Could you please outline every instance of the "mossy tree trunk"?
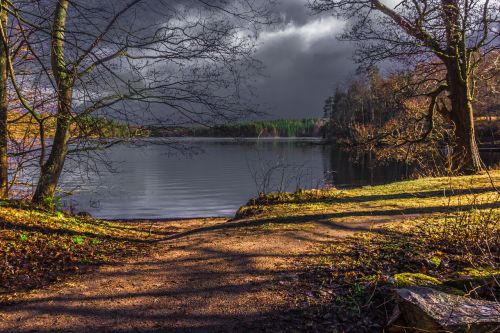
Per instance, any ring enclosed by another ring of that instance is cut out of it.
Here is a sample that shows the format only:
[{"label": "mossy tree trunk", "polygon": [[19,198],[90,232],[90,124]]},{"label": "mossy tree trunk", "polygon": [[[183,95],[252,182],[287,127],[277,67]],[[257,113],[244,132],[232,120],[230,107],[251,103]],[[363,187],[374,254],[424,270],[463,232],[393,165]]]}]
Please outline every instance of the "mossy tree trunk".
[{"label": "mossy tree trunk", "polygon": [[68,151],[68,142],[70,135],[71,113],[73,98],[74,77],[67,71],[64,51],[66,22],[69,0],[59,0],[56,7],[51,37],[52,42],[51,55],[51,65],[57,86],[58,100],[56,129],[51,151],[46,161],[42,164],[40,177],[32,201],[38,204],[43,204],[47,198],[54,198],[58,182],[64,166],[64,162]]},{"label": "mossy tree trunk", "polygon": [[[7,41],[2,39],[0,46],[0,198],[5,198],[8,194],[8,126],[8,91],[7,86],[8,74],[8,45],[5,45]],[[6,10],[1,5],[0,10],[0,23],[4,32],[7,28],[7,20],[8,18]]]},{"label": "mossy tree trunk", "polygon": [[454,169],[462,173],[476,173],[482,171],[483,167],[477,144],[474,125],[474,116],[472,104],[473,96],[473,79],[472,72],[475,53],[474,50],[468,50],[466,46],[465,35],[465,31],[461,20],[467,21],[467,17],[462,17],[468,13],[461,13],[458,0],[442,0],[442,16],[445,24],[447,48],[445,53],[449,56],[443,61],[447,71],[446,79],[448,84],[451,104],[450,117],[455,127],[455,135],[456,145],[454,154],[453,165]]},{"label": "mossy tree trunk", "polygon": [[483,164],[479,152],[475,131],[474,116],[470,89],[467,75],[464,80],[452,67],[448,69],[448,81],[450,93],[453,97],[451,100],[450,118],[454,125],[455,143],[453,158],[453,168],[461,173],[470,174],[479,172],[483,170]]}]

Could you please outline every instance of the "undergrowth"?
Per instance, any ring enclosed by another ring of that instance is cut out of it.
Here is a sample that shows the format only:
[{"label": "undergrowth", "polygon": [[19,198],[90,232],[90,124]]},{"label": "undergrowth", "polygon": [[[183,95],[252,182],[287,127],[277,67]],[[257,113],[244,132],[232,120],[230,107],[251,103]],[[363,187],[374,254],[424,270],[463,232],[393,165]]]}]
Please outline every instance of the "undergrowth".
[{"label": "undergrowth", "polygon": [[73,216],[60,212],[45,211],[22,203],[3,201],[0,205],[0,301],[7,301],[13,297],[15,292],[24,291],[43,287],[55,281],[59,281],[72,274],[92,268],[97,264],[113,260],[115,256],[136,253],[144,249],[147,233],[142,231],[133,230],[120,224]]},{"label": "undergrowth", "polygon": [[[288,293],[296,305],[295,309],[286,315],[292,327],[323,332],[382,332],[395,306],[394,289],[415,285],[429,286],[445,292],[486,300],[500,300],[500,197],[490,184],[500,182],[500,171],[491,171],[492,178],[488,175],[418,179],[380,186],[359,188],[339,191],[335,189],[263,194],[249,201],[238,213],[241,219],[288,225],[315,224],[338,226],[348,226],[350,222],[360,225],[371,226],[350,236],[333,238],[325,244],[319,244],[315,256],[305,256],[295,262],[295,268],[299,273],[297,281],[288,285]],[[375,228],[371,223],[378,219],[385,222]]]},{"label": "undergrowth", "polygon": [[415,286],[429,286],[442,291],[480,299],[500,300],[500,246],[500,209],[472,210],[457,212],[439,217],[424,217],[409,223],[399,223],[381,228],[374,232],[365,232],[333,242],[323,248],[321,257],[314,262],[305,263],[309,268],[307,272],[302,273],[300,289],[311,290],[320,295],[313,306],[308,306],[306,316],[312,317],[314,322],[323,323],[325,314],[335,312],[334,318],[328,317],[328,327],[346,331],[366,332],[379,331],[386,325],[395,305],[393,289],[402,287]]}]

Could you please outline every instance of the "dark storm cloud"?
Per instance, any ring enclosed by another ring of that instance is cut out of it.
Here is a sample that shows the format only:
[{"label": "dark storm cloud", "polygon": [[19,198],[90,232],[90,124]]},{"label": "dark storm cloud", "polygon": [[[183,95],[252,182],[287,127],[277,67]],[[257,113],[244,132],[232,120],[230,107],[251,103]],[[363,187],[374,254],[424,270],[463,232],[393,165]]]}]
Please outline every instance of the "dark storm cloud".
[{"label": "dark storm cloud", "polygon": [[[355,72],[356,67],[352,60],[352,46],[346,42],[338,41],[337,37],[344,29],[344,23],[330,15],[315,15],[306,6],[307,0],[277,0],[272,9],[279,23],[275,25],[265,27],[261,32],[258,38],[258,47],[256,56],[264,65],[263,76],[256,81],[254,93],[261,109],[267,113],[269,118],[294,118],[315,117],[322,116],[325,99],[332,94],[336,86],[346,83]],[[177,3],[191,6],[198,2],[195,0],[184,0]],[[267,4],[269,0],[258,0]],[[163,4],[165,0],[156,0]]]},{"label": "dark storm cloud", "polygon": [[277,14],[281,16],[285,23],[288,23],[292,21],[298,24],[304,24],[310,21],[311,17],[310,13],[305,7],[306,0],[282,0],[276,3],[274,10]]},{"label": "dark storm cloud", "polygon": [[305,5],[307,0],[282,0],[274,9],[283,22],[277,27],[272,27],[262,33],[259,39],[260,45],[257,56],[264,63],[266,77],[259,80],[256,86],[256,93],[262,103],[268,107],[267,111],[272,118],[296,118],[321,116],[324,100],[332,93],[336,86],[347,82],[354,73],[356,67],[352,60],[352,46],[345,42],[338,41],[336,37],[343,31],[344,23],[330,16],[321,16],[313,15]]},{"label": "dark storm cloud", "polygon": [[[356,65],[352,61],[352,46],[346,42],[338,41],[336,37],[344,30],[344,23],[328,15],[313,15],[306,6],[307,0],[277,0],[273,10],[281,24],[265,27],[258,37],[258,46],[256,57],[264,64],[263,77],[259,78],[254,86],[257,103],[268,113],[270,118],[292,118],[315,117],[322,115],[324,100],[334,92],[335,86],[345,84],[354,74]],[[139,21],[145,24],[160,23],[168,17],[161,13],[168,13],[171,6],[195,9],[200,3],[196,0],[182,0],[173,3],[165,0],[147,0],[140,9]],[[268,0],[257,0],[267,4]],[[85,0],[93,2],[100,3],[96,0]]]},{"label": "dark storm cloud", "polygon": [[[277,25],[268,26],[260,33],[256,57],[264,64],[263,77],[257,80],[255,87],[257,102],[270,118],[293,118],[316,117],[322,115],[324,100],[333,93],[336,86],[344,84],[354,75],[356,67],[352,60],[352,46],[346,42],[338,41],[337,36],[343,32],[344,23],[329,15],[315,15],[306,6],[307,0],[276,0],[272,10],[279,22]],[[197,2],[196,0],[184,0],[177,3],[191,6]],[[258,0],[267,4],[269,0]],[[157,0],[161,4],[165,0]]]}]

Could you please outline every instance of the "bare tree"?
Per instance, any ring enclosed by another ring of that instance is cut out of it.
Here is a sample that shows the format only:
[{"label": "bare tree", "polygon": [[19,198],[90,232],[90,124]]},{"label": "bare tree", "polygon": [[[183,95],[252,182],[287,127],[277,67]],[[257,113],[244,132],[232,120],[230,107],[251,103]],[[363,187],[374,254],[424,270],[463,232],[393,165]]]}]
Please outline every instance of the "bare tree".
[{"label": "bare tree", "polygon": [[[0,45],[0,198],[4,198],[7,194],[8,174],[8,159],[7,155],[8,135],[7,123],[8,109],[8,90],[7,85],[8,77],[7,75],[8,71],[7,66],[8,62],[7,57],[7,51],[8,47],[2,42]],[[2,32],[7,30],[7,20],[8,18],[7,11],[2,8],[0,10],[0,23]]]},{"label": "bare tree", "polygon": [[[91,117],[114,119],[138,125],[148,121],[205,123],[231,119],[250,111],[249,107],[241,103],[240,97],[246,75],[258,67],[252,56],[254,45],[254,32],[257,26],[266,22],[267,9],[263,7],[255,7],[251,1],[213,1],[191,0],[176,4],[164,0],[150,1],[141,0],[117,1],[42,0],[37,2],[27,1],[2,2],[2,8],[18,23],[20,36],[35,61],[22,70],[12,69],[10,76],[20,103],[39,125],[40,146],[29,152],[38,154],[40,162],[40,175],[33,198],[34,202],[41,204],[54,197],[67,156],[113,145],[121,140],[96,140],[83,124]],[[54,111],[44,114],[38,112],[37,106],[28,101],[18,79],[23,75],[29,77],[28,81],[36,81],[49,96],[55,96]],[[46,133],[46,125],[51,118],[55,121],[53,133]]]},{"label": "bare tree", "polygon": [[[350,29],[342,36],[346,40],[358,42],[362,45],[357,52],[357,61],[371,63],[387,60],[398,60],[407,65],[428,65],[428,72],[435,73],[443,72],[443,75],[428,75],[421,80],[427,83],[432,82],[434,88],[426,93],[430,101],[427,120],[429,126],[432,130],[434,113],[439,112],[453,124],[456,143],[454,154],[454,169],[464,173],[473,173],[481,171],[483,167],[476,140],[474,124],[474,112],[472,104],[476,95],[475,89],[476,83],[475,70],[486,55],[498,49],[500,6],[499,1],[481,0],[404,0],[397,3],[384,3],[379,0],[310,0],[310,7],[317,12],[332,12],[342,16],[350,21]],[[446,97],[449,102],[438,103]],[[425,132],[428,136],[431,130]]]}]

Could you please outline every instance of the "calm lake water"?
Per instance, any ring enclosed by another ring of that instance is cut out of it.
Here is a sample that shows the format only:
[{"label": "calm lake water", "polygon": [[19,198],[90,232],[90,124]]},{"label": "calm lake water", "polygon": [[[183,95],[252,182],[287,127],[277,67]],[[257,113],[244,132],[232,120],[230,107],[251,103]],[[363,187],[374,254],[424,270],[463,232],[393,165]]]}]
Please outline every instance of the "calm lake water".
[{"label": "calm lake water", "polygon": [[[113,171],[98,163],[99,175],[82,176],[72,172],[77,166],[70,162],[63,177],[63,189],[75,191],[73,195],[64,199],[63,204],[67,210],[71,205],[76,211],[90,212],[94,217],[113,219],[225,216],[232,216],[239,207],[261,191],[294,190],[298,188],[315,188],[328,186],[345,187],[380,184],[404,179],[408,170],[402,165],[392,165],[374,168],[367,157],[355,164],[347,154],[330,145],[322,145],[314,140],[262,140],[237,141],[233,139],[190,139],[183,141],[191,148],[188,154],[176,152],[166,145],[150,143],[137,147],[124,144],[112,147],[107,153]],[[495,160],[500,160],[500,156],[490,156]]]}]

